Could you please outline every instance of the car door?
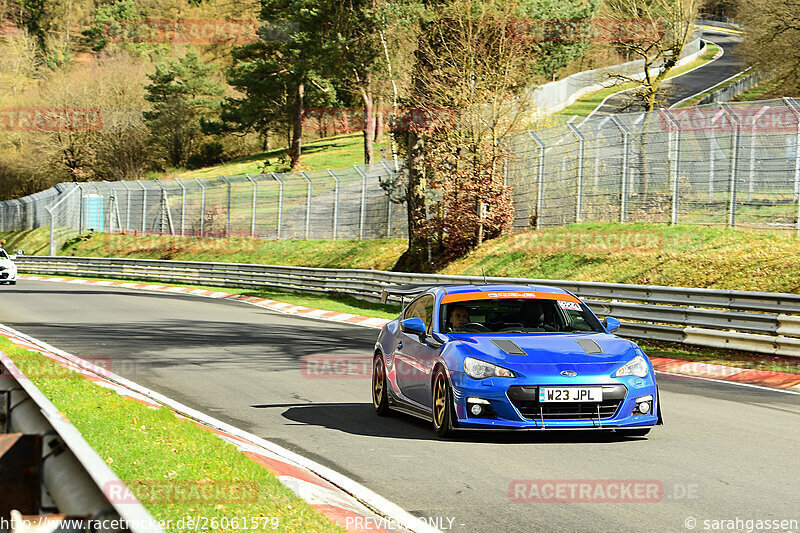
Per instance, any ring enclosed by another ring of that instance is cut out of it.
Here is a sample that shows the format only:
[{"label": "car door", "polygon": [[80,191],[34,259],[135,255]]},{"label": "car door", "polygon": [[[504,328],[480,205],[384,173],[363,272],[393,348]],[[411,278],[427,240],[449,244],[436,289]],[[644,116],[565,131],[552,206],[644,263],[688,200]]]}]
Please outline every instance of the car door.
[{"label": "car door", "polygon": [[[423,406],[431,407],[431,395],[430,386],[432,366],[440,350],[440,345],[433,346],[415,334],[404,334],[403,345],[403,367],[398,366],[398,373],[404,396]],[[426,332],[429,336],[432,332],[435,297],[429,294],[421,297],[415,302],[415,307],[408,310],[413,313],[406,318],[420,318],[426,324]]]}]

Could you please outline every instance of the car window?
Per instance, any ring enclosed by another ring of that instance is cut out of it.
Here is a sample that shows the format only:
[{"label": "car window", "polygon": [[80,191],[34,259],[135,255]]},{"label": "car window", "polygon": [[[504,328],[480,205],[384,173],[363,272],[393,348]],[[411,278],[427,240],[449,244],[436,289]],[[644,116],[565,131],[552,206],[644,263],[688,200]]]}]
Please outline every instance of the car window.
[{"label": "car window", "polygon": [[0,250],[0,259],[9,259],[9,257],[4,250]]},{"label": "car window", "polygon": [[539,298],[484,298],[444,304],[440,310],[441,331],[457,333],[532,333],[555,332],[604,332],[602,326],[590,310],[582,302]]},{"label": "car window", "polygon": [[430,333],[432,328],[432,323],[434,304],[434,297],[428,294],[422,296],[413,302],[407,307],[403,317],[404,319],[415,318],[420,318],[425,324],[427,333]]}]

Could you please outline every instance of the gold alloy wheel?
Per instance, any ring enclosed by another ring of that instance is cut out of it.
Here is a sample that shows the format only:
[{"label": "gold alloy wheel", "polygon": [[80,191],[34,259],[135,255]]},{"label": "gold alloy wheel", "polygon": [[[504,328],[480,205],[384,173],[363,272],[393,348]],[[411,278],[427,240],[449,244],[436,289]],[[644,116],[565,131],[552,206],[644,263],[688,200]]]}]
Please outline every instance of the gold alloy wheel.
[{"label": "gold alloy wheel", "polygon": [[384,389],[385,385],[383,364],[381,359],[375,356],[373,367],[373,404],[376,409],[380,407],[383,399]]},{"label": "gold alloy wheel", "polygon": [[436,428],[442,428],[445,422],[445,416],[447,405],[447,390],[445,378],[443,374],[436,375],[437,376],[434,388],[434,410],[434,421]]}]

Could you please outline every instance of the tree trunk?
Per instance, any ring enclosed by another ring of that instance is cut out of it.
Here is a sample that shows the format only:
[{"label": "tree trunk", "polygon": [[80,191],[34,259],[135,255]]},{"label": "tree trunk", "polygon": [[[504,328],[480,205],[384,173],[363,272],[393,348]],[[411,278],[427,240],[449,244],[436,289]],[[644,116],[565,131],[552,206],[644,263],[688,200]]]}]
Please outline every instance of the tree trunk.
[{"label": "tree trunk", "polygon": [[299,165],[299,160],[302,148],[301,145],[302,127],[304,103],[303,104],[304,92],[304,83],[299,83],[297,87],[296,106],[293,115],[293,119],[294,125],[292,133],[292,140],[289,152],[290,158],[290,167],[292,171],[296,170]]},{"label": "tree trunk", "polygon": [[424,154],[424,139],[411,130],[408,134],[408,182],[406,190],[406,202],[408,222],[408,235],[409,241],[408,248],[398,260],[393,269],[394,271],[423,272],[430,269],[427,259],[427,238],[421,234],[420,223],[425,220],[425,183],[423,166]]},{"label": "tree trunk", "polygon": [[384,127],[384,114],[382,108],[378,107],[377,111],[375,114],[375,135],[374,139],[375,143],[379,143],[383,141]]},{"label": "tree trunk", "polygon": [[363,125],[364,147],[364,161],[365,165],[371,165],[373,161],[374,148],[373,144],[375,135],[375,120],[373,103],[373,99],[366,89],[362,88],[360,91],[363,101],[364,107],[364,121]]}]

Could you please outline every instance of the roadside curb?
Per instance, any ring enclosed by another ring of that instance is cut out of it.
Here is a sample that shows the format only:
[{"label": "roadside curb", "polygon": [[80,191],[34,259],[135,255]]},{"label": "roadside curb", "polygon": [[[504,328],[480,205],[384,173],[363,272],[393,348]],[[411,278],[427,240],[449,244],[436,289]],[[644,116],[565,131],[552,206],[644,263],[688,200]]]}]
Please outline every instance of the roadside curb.
[{"label": "roadside curb", "polygon": [[[101,285],[195,295],[210,298],[222,298],[240,301],[279,312],[321,320],[353,324],[378,329],[391,320],[386,319],[328,311],[300,306],[272,300],[251,297],[223,292],[195,289],[184,287],[100,280],[89,280],[60,277],[47,277],[20,275],[19,279]],[[800,374],[746,369],[721,365],[687,361],[683,360],[653,357],[651,360],[657,372],[724,381],[800,393]]]},{"label": "roadside curb", "polygon": [[[409,533],[413,532],[435,533],[439,530],[416,518],[364,487],[344,476],[275,444],[196,411],[109,371],[86,360],[58,349],[0,323],[0,335],[19,347],[37,352],[66,368],[82,375],[94,383],[153,409],[168,408],[174,411],[175,416],[189,420],[237,447],[240,452],[275,475],[280,481],[313,508],[344,530],[353,533]],[[380,514],[370,508],[369,501],[381,504],[382,509],[390,511]]]}]

